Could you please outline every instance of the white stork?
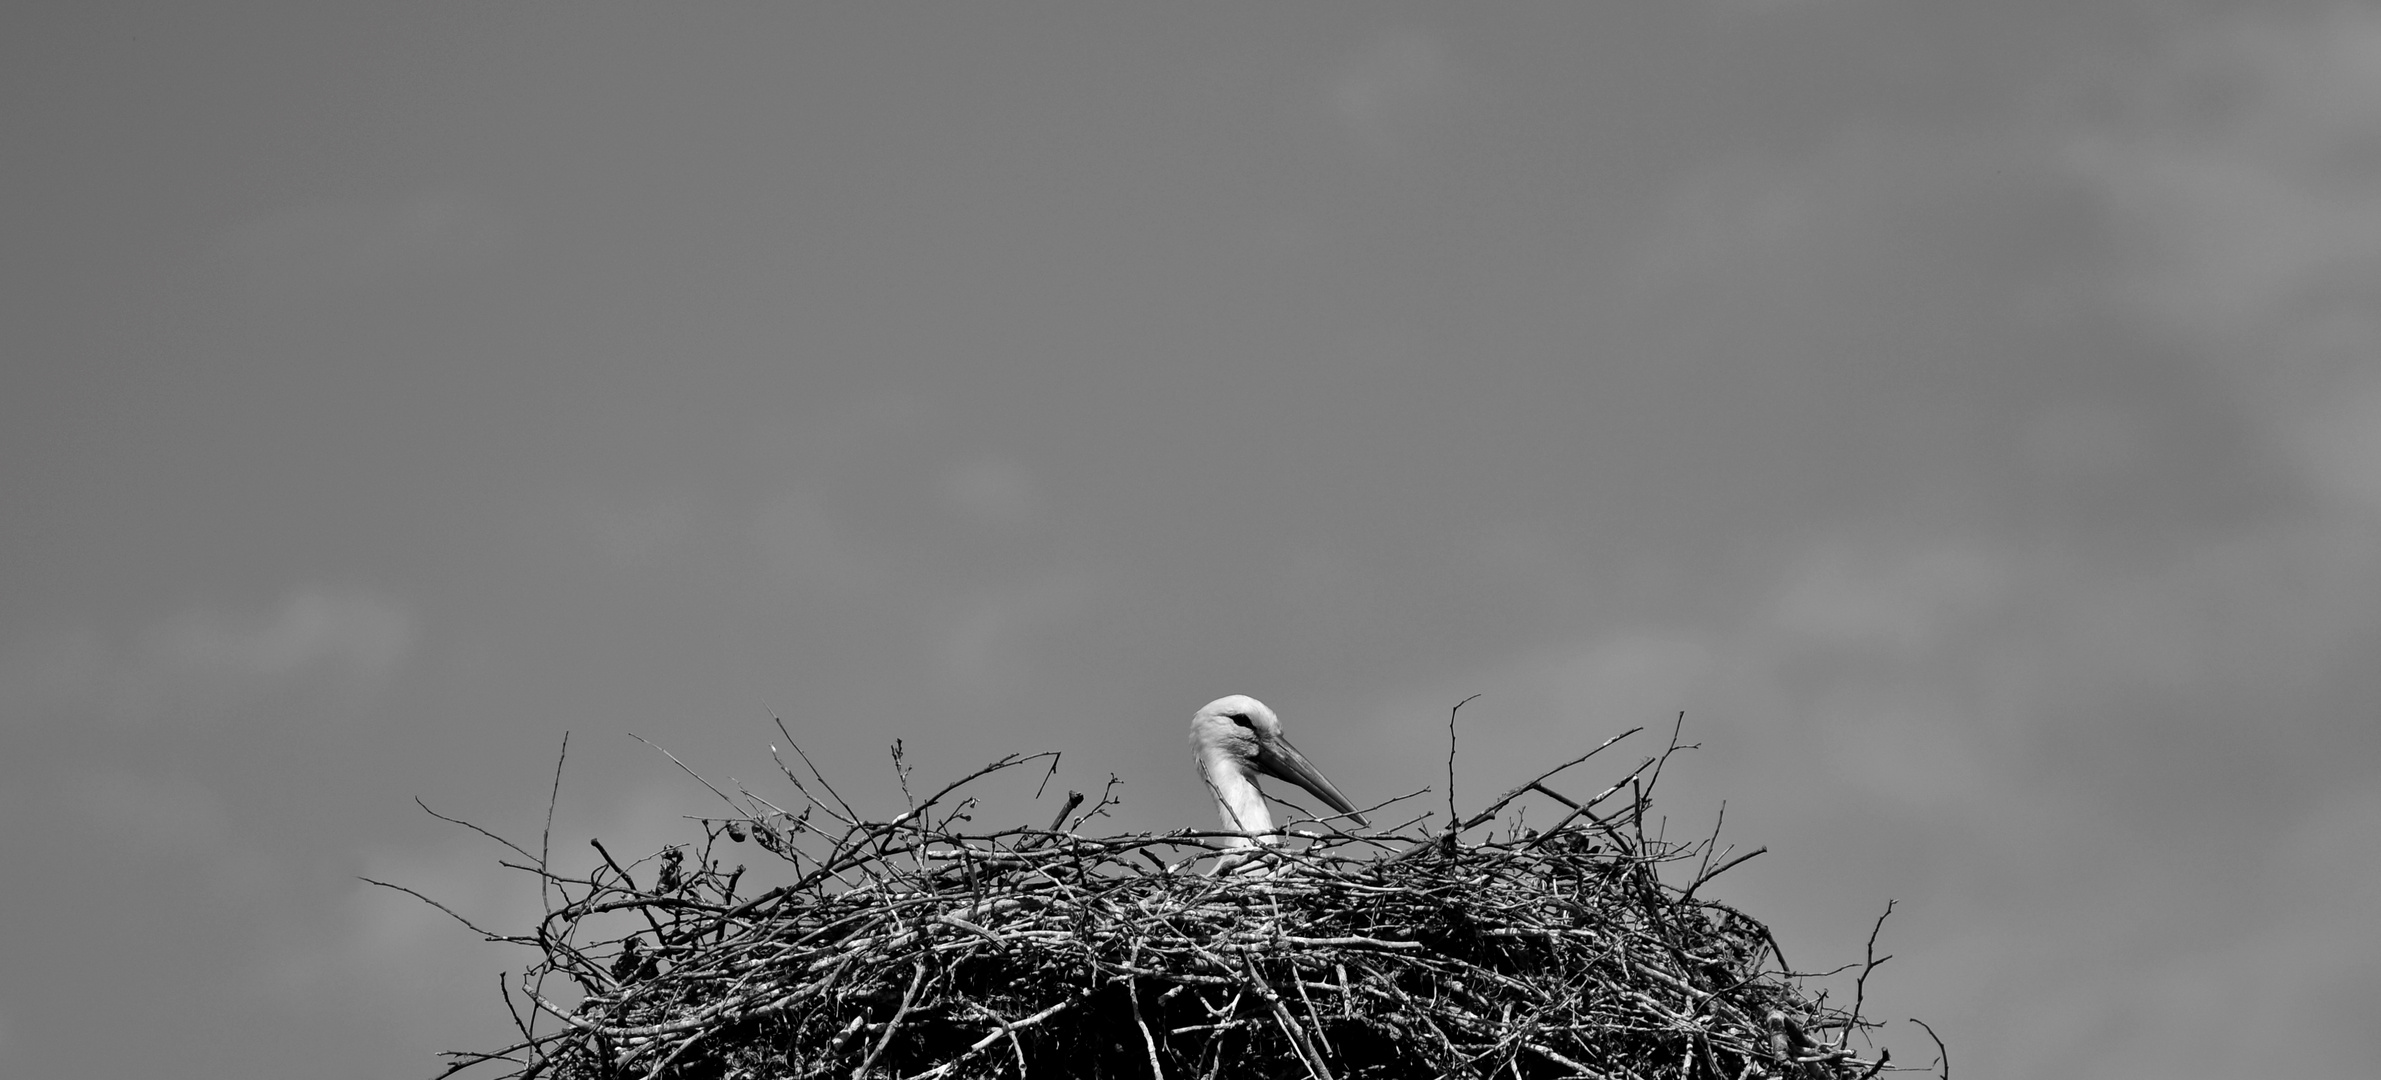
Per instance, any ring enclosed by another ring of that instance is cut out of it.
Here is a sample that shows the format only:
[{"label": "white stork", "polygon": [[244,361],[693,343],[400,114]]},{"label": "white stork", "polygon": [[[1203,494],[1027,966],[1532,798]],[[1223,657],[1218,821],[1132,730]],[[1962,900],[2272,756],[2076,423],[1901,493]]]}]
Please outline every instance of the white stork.
[{"label": "white stork", "polygon": [[1260,773],[1297,784],[1361,826],[1368,824],[1352,805],[1281,733],[1280,723],[1273,711],[1261,702],[1244,695],[1230,695],[1209,703],[1194,715],[1190,737],[1202,778],[1215,796],[1224,829],[1243,834],[1232,846],[1250,847],[1254,836],[1269,844],[1275,823],[1254,778]]}]

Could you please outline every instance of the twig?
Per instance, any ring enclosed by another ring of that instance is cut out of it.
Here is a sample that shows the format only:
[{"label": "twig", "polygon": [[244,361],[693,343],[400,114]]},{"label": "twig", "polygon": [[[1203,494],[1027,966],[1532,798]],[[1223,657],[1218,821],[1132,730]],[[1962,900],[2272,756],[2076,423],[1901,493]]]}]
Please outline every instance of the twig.
[{"label": "twig", "polygon": [[[775,724],[788,741],[788,746],[801,758],[815,780],[821,785],[843,810],[846,819],[856,821],[859,816],[823,776],[799,746],[797,741],[793,740],[781,717],[773,717]],[[789,769],[787,775],[792,779]]]},{"label": "twig", "polygon": [[926,970],[922,961],[913,966],[913,977],[897,1011],[888,1023],[882,1035],[868,1055],[852,1073],[852,1080],[861,1080],[889,1045],[909,1012],[926,977]]},{"label": "twig", "polygon": [[1764,845],[1728,860],[1707,872],[1701,873],[1682,894],[1682,900],[1691,899],[1694,893],[1705,883],[1724,873],[1735,866],[1767,852],[1768,848]]},{"label": "twig", "polygon": [[408,894],[441,911],[490,942],[518,942],[522,939],[499,934],[483,929],[445,905],[411,888],[359,875],[359,880],[385,888]]},{"label": "twig", "polygon": [[[550,792],[537,862],[541,877],[540,888],[542,901],[548,896],[547,888],[548,882],[543,873],[549,865],[551,835],[553,819],[558,802],[560,785],[566,760],[570,733],[566,730],[563,736]],[[551,911],[550,900],[546,904]]]},{"label": "twig", "polygon": [[1081,792],[1070,790],[1063,804],[1053,817],[1047,830],[1054,833],[1059,831],[1067,816],[1078,806],[1082,803],[1085,797]]},{"label": "twig", "polygon": [[1543,782],[1564,771],[1588,760],[1612,745],[1643,730],[1641,726],[1635,727],[1607,739],[1596,747],[1536,776],[1531,780],[1512,789],[1490,804],[1488,808],[1464,822],[1462,827],[1467,830],[1489,820],[1516,798],[1534,788],[1552,795],[1551,791],[1539,787]]},{"label": "twig", "polygon": [[1459,830],[1459,818],[1456,811],[1455,790],[1456,720],[1461,708],[1481,695],[1474,694],[1458,702],[1449,710],[1449,750],[1447,760],[1448,785],[1446,795],[1448,807],[1447,821],[1450,837]]},{"label": "twig", "polygon": [[[1160,1064],[1158,1048],[1145,1019],[1138,989],[1139,977],[1129,974],[1124,979],[1133,1011],[1135,1023],[1142,1037],[1147,1054],[1152,1080],[1165,1080]],[[1137,938],[1128,957],[1128,966],[1136,968],[1144,942]]]},{"label": "twig", "polygon": [[526,858],[530,858],[529,853],[507,839],[473,823],[441,814],[427,806],[425,802],[417,796],[414,800],[418,806],[431,816],[443,821],[462,826],[501,844]]},{"label": "twig", "polygon": [[1893,911],[1897,901],[1889,897],[1885,909],[1874,923],[1866,945],[1865,960],[1860,973],[1855,982],[1855,1000],[1848,1023],[1838,1043],[1839,1047],[1847,1048],[1852,1035],[1860,1026],[1860,1016],[1865,993],[1865,982],[1870,973],[1884,962],[1891,959],[1890,955],[1880,958],[1875,955],[1875,944],[1883,924]]},{"label": "twig", "polygon": [[731,806],[736,806],[734,800],[689,767],[669,751],[631,732],[630,737],[661,753],[681,769],[711,791],[724,802]]},{"label": "twig", "polygon": [[1943,1042],[1933,1029],[1925,1021],[1912,1017],[1909,1022],[1915,1023],[1925,1029],[1938,1048],[1939,1080],[1949,1080],[1948,1052]]}]

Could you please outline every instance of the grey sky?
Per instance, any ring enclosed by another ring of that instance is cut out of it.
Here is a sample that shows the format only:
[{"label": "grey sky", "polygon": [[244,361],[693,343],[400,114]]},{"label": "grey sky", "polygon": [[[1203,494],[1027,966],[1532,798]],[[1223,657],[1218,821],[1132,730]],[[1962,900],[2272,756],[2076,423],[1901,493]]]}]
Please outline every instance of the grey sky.
[{"label": "grey sky", "polygon": [[1182,734],[1193,709],[1224,692],[1259,695],[1359,803],[1442,781],[1445,707],[1470,693],[1457,791],[1478,799],[1546,759],[1683,710],[1702,749],[1663,781],[1673,825],[1770,846],[1727,891],[1813,963],[1851,961],[1887,897],[1901,900],[1870,995],[1936,1023],[1968,1076],[2362,1077],[2381,1051],[2381,264],[2381,9],[2332,4],[1904,4],[1785,1],[1487,8],[1380,5],[688,6],[15,4],[0,27],[0,866],[0,1072],[10,1076],[423,1077],[436,1050],[500,1037],[495,975],[518,959],[355,877],[398,877],[497,925],[522,926],[535,901],[486,845],[409,802],[534,836],[560,735],[575,732],[556,842],[641,850],[678,838],[708,795],[626,734],[651,737],[705,771],[764,782],[773,711],[852,787],[891,800],[890,740],[938,777],[1010,750],[1065,749],[1065,785],[1123,780],[1120,829],[1211,822]]}]

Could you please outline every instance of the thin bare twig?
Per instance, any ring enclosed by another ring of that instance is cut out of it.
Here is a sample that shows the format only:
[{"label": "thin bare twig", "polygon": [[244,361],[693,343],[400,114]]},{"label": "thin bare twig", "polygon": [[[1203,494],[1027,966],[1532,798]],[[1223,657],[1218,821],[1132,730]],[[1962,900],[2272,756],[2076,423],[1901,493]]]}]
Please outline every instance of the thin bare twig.
[{"label": "thin bare twig", "polygon": [[1481,695],[1474,694],[1458,702],[1449,710],[1449,748],[1447,760],[1448,785],[1446,795],[1448,808],[1447,819],[1450,837],[1459,829],[1459,817],[1456,810],[1455,791],[1456,720],[1461,708]]},{"label": "thin bare twig", "polygon": [[1849,1016],[1849,1021],[1839,1042],[1839,1047],[1847,1047],[1854,1032],[1861,1027],[1860,1017],[1865,995],[1865,980],[1874,969],[1892,958],[1890,954],[1884,957],[1877,957],[1875,953],[1876,941],[1884,923],[1893,911],[1897,901],[1889,898],[1885,908],[1873,925],[1866,946],[1865,959],[1859,975],[1855,981],[1855,1000]]},{"label": "thin bare twig", "polygon": [[1943,1042],[1933,1029],[1925,1021],[1912,1017],[1909,1022],[1915,1023],[1925,1029],[1938,1048],[1939,1080],[1949,1080],[1949,1073],[1948,1052]]}]

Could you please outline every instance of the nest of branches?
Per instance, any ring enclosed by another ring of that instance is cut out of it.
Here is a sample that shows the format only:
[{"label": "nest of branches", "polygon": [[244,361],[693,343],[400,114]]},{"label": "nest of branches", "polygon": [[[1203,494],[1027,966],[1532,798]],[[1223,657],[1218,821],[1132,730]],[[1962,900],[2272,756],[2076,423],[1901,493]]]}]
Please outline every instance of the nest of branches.
[{"label": "nest of branches", "polygon": [[[451,1054],[448,1075],[479,1068],[522,1079],[870,1077],[1393,1078],[1421,1076],[1866,1079],[1894,1066],[1866,1037],[1875,1023],[1810,991],[1762,923],[1701,893],[1711,878],[1759,851],[1730,858],[1713,837],[1671,842],[1646,826],[1649,791],[1676,742],[1592,795],[1573,798],[1551,782],[1626,734],[1516,788],[1450,829],[1421,815],[1399,827],[1357,834],[1308,818],[1253,849],[1228,833],[1088,836],[1080,828],[1111,803],[1071,794],[1050,827],[971,831],[969,785],[1056,756],[1005,757],[880,821],[856,813],[815,770],[783,769],[801,798],[791,812],[748,792],[722,793],[736,812],[704,822],[704,840],[624,865],[605,850],[592,873],[563,874],[542,851],[511,864],[543,878],[549,909],[531,933],[484,935],[534,948],[538,958],[505,987],[519,1039],[501,1051]],[[757,889],[745,866],[721,866],[733,844],[774,857],[779,884]],[[1550,800],[1559,820],[1543,830],[1496,819],[1523,798]]]}]

